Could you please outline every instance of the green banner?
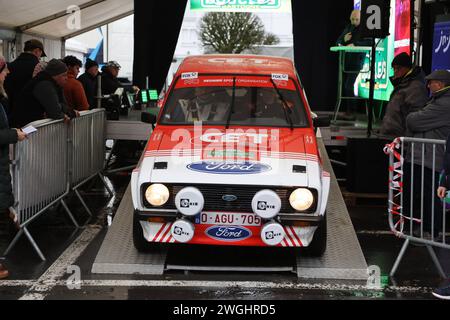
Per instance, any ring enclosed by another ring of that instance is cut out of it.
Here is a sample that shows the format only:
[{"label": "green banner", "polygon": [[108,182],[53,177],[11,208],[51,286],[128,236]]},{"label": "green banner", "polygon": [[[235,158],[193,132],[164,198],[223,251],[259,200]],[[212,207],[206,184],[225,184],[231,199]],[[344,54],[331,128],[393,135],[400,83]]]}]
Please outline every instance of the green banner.
[{"label": "green banner", "polygon": [[193,11],[205,11],[228,12],[289,12],[291,9],[291,0],[190,0],[191,4],[190,8]]},{"label": "green banner", "polygon": [[[392,36],[382,40],[378,47],[381,50],[377,50],[376,54],[375,71],[375,83],[374,99],[379,100],[388,101],[393,90],[393,87],[389,79],[393,72],[391,67],[391,63],[393,58],[393,53],[394,49]],[[363,70],[358,78],[358,96],[365,98],[369,98],[370,80],[370,53],[367,54]]]},{"label": "green banner", "polygon": [[[393,75],[393,71],[391,64],[394,57],[395,13],[395,0],[391,0],[390,29],[390,36],[382,40],[377,39],[377,42],[380,41],[377,47],[375,67],[375,83],[374,99],[384,101],[388,101],[393,90],[393,86],[388,78]],[[370,53],[367,53],[365,61],[364,67],[357,80],[358,84],[358,96],[365,98],[369,98],[370,80]]]}]

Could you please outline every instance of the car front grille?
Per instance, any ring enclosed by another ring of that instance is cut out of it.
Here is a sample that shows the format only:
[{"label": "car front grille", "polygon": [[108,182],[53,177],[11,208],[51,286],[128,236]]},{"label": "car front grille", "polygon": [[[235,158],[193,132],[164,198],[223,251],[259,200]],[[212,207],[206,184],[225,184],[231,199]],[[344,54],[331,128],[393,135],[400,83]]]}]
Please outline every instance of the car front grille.
[{"label": "car front grille", "polygon": [[[290,206],[289,200],[290,194],[298,188],[259,186],[231,185],[180,185],[176,184],[170,185],[166,185],[170,191],[170,199],[164,206],[156,208],[149,204],[143,195],[144,206],[147,208],[173,210],[177,210],[174,199],[179,191],[186,187],[194,187],[200,190],[204,197],[205,203],[203,211],[245,212],[253,212],[252,207],[252,200],[256,193],[265,189],[270,189],[277,193],[282,202],[281,213],[289,214],[302,213],[314,213],[317,208],[317,191],[313,189],[309,189],[314,193],[315,202],[311,208],[305,212],[298,212]],[[237,196],[237,201],[228,202],[222,199],[227,195]],[[146,188],[151,184],[144,184],[141,191],[144,196]]]}]

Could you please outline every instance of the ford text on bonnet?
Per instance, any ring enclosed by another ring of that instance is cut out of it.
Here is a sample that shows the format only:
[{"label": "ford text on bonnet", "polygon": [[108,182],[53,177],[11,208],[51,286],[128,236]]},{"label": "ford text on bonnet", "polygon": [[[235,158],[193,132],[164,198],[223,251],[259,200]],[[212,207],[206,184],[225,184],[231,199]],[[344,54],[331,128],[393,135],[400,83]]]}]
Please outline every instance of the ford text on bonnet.
[{"label": "ford text on bonnet", "polygon": [[156,125],[138,167],[132,174],[132,194],[135,211],[133,236],[136,249],[143,251],[161,243],[172,244],[183,243],[203,245],[296,247],[321,256],[326,246],[326,209],[331,175],[323,170],[310,111],[304,92],[291,60],[282,58],[256,56],[208,55],[187,58],[181,65],[162,106]]}]

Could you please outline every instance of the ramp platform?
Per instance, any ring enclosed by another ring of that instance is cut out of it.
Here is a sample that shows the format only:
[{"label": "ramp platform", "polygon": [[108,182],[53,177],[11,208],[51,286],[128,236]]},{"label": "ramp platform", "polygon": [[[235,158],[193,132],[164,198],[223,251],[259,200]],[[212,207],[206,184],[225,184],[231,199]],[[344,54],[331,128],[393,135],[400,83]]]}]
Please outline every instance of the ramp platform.
[{"label": "ramp platform", "polygon": [[97,274],[125,274],[160,275],[169,270],[231,272],[294,272],[300,278],[351,280],[367,280],[367,264],[363,254],[329,160],[323,143],[319,138],[319,144],[325,167],[331,174],[331,187],[327,213],[328,225],[328,246],[323,258],[309,258],[295,255],[292,251],[273,248],[243,248],[184,246],[172,246],[168,249],[155,254],[141,254],[136,251],[132,242],[132,226],[133,208],[129,187],[116,214],[113,224],[110,228],[94,262],[92,273]]},{"label": "ramp platform", "polygon": [[358,240],[345,203],[334,173],[324,145],[320,140],[319,147],[323,159],[325,170],[329,171],[331,175],[330,192],[328,201],[327,218],[328,229],[327,240],[327,248],[325,254],[320,258],[308,258],[297,256],[297,274],[299,278],[335,279],[344,280],[368,280],[367,268],[367,264]]}]

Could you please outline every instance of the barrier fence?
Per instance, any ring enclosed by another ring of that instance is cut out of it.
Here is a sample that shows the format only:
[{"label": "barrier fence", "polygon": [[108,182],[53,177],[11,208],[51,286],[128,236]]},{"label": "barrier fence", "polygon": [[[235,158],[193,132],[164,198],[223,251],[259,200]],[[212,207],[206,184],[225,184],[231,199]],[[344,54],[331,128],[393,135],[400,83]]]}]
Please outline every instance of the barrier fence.
[{"label": "barrier fence", "polygon": [[450,245],[446,240],[446,215],[450,206],[446,203],[450,203],[450,194],[444,199],[437,198],[437,190],[439,186],[440,174],[442,167],[445,148],[445,141],[402,137],[396,139],[390,144],[386,146],[384,151],[390,157],[389,166],[389,223],[391,230],[396,236],[405,240],[400,252],[389,275],[394,276],[410,244],[419,244],[426,247],[440,275],[445,278],[445,274],[433,247],[450,249]]},{"label": "barrier fence", "polygon": [[32,123],[37,130],[24,141],[17,143],[13,149],[12,171],[13,183],[13,189],[16,201],[14,207],[18,216],[20,229],[6,251],[5,256],[12,250],[22,236],[26,236],[41,259],[45,261],[45,257],[27,227],[36,219],[58,203],[62,205],[74,224],[78,228],[78,224],[64,200],[73,190],[91,216],[91,212],[78,191],[80,187],[97,176],[101,178],[111,196],[112,192],[108,187],[102,174],[105,153],[104,146],[104,129],[106,121],[104,110],[93,110],[82,114],[68,125],[61,120],[54,121],[44,120]]},{"label": "barrier fence", "polygon": [[104,184],[110,195],[112,195],[112,192],[101,173],[104,167],[105,155],[105,135],[106,115],[103,109],[99,109],[86,112],[81,112],[80,117],[72,120],[69,132],[69,141],[71,142],[70,155],[71,162],[69,174],[71,187],[88,213],[92,218],[92,213],[82,197],[78,189],[89,181],[98,176]]}]

